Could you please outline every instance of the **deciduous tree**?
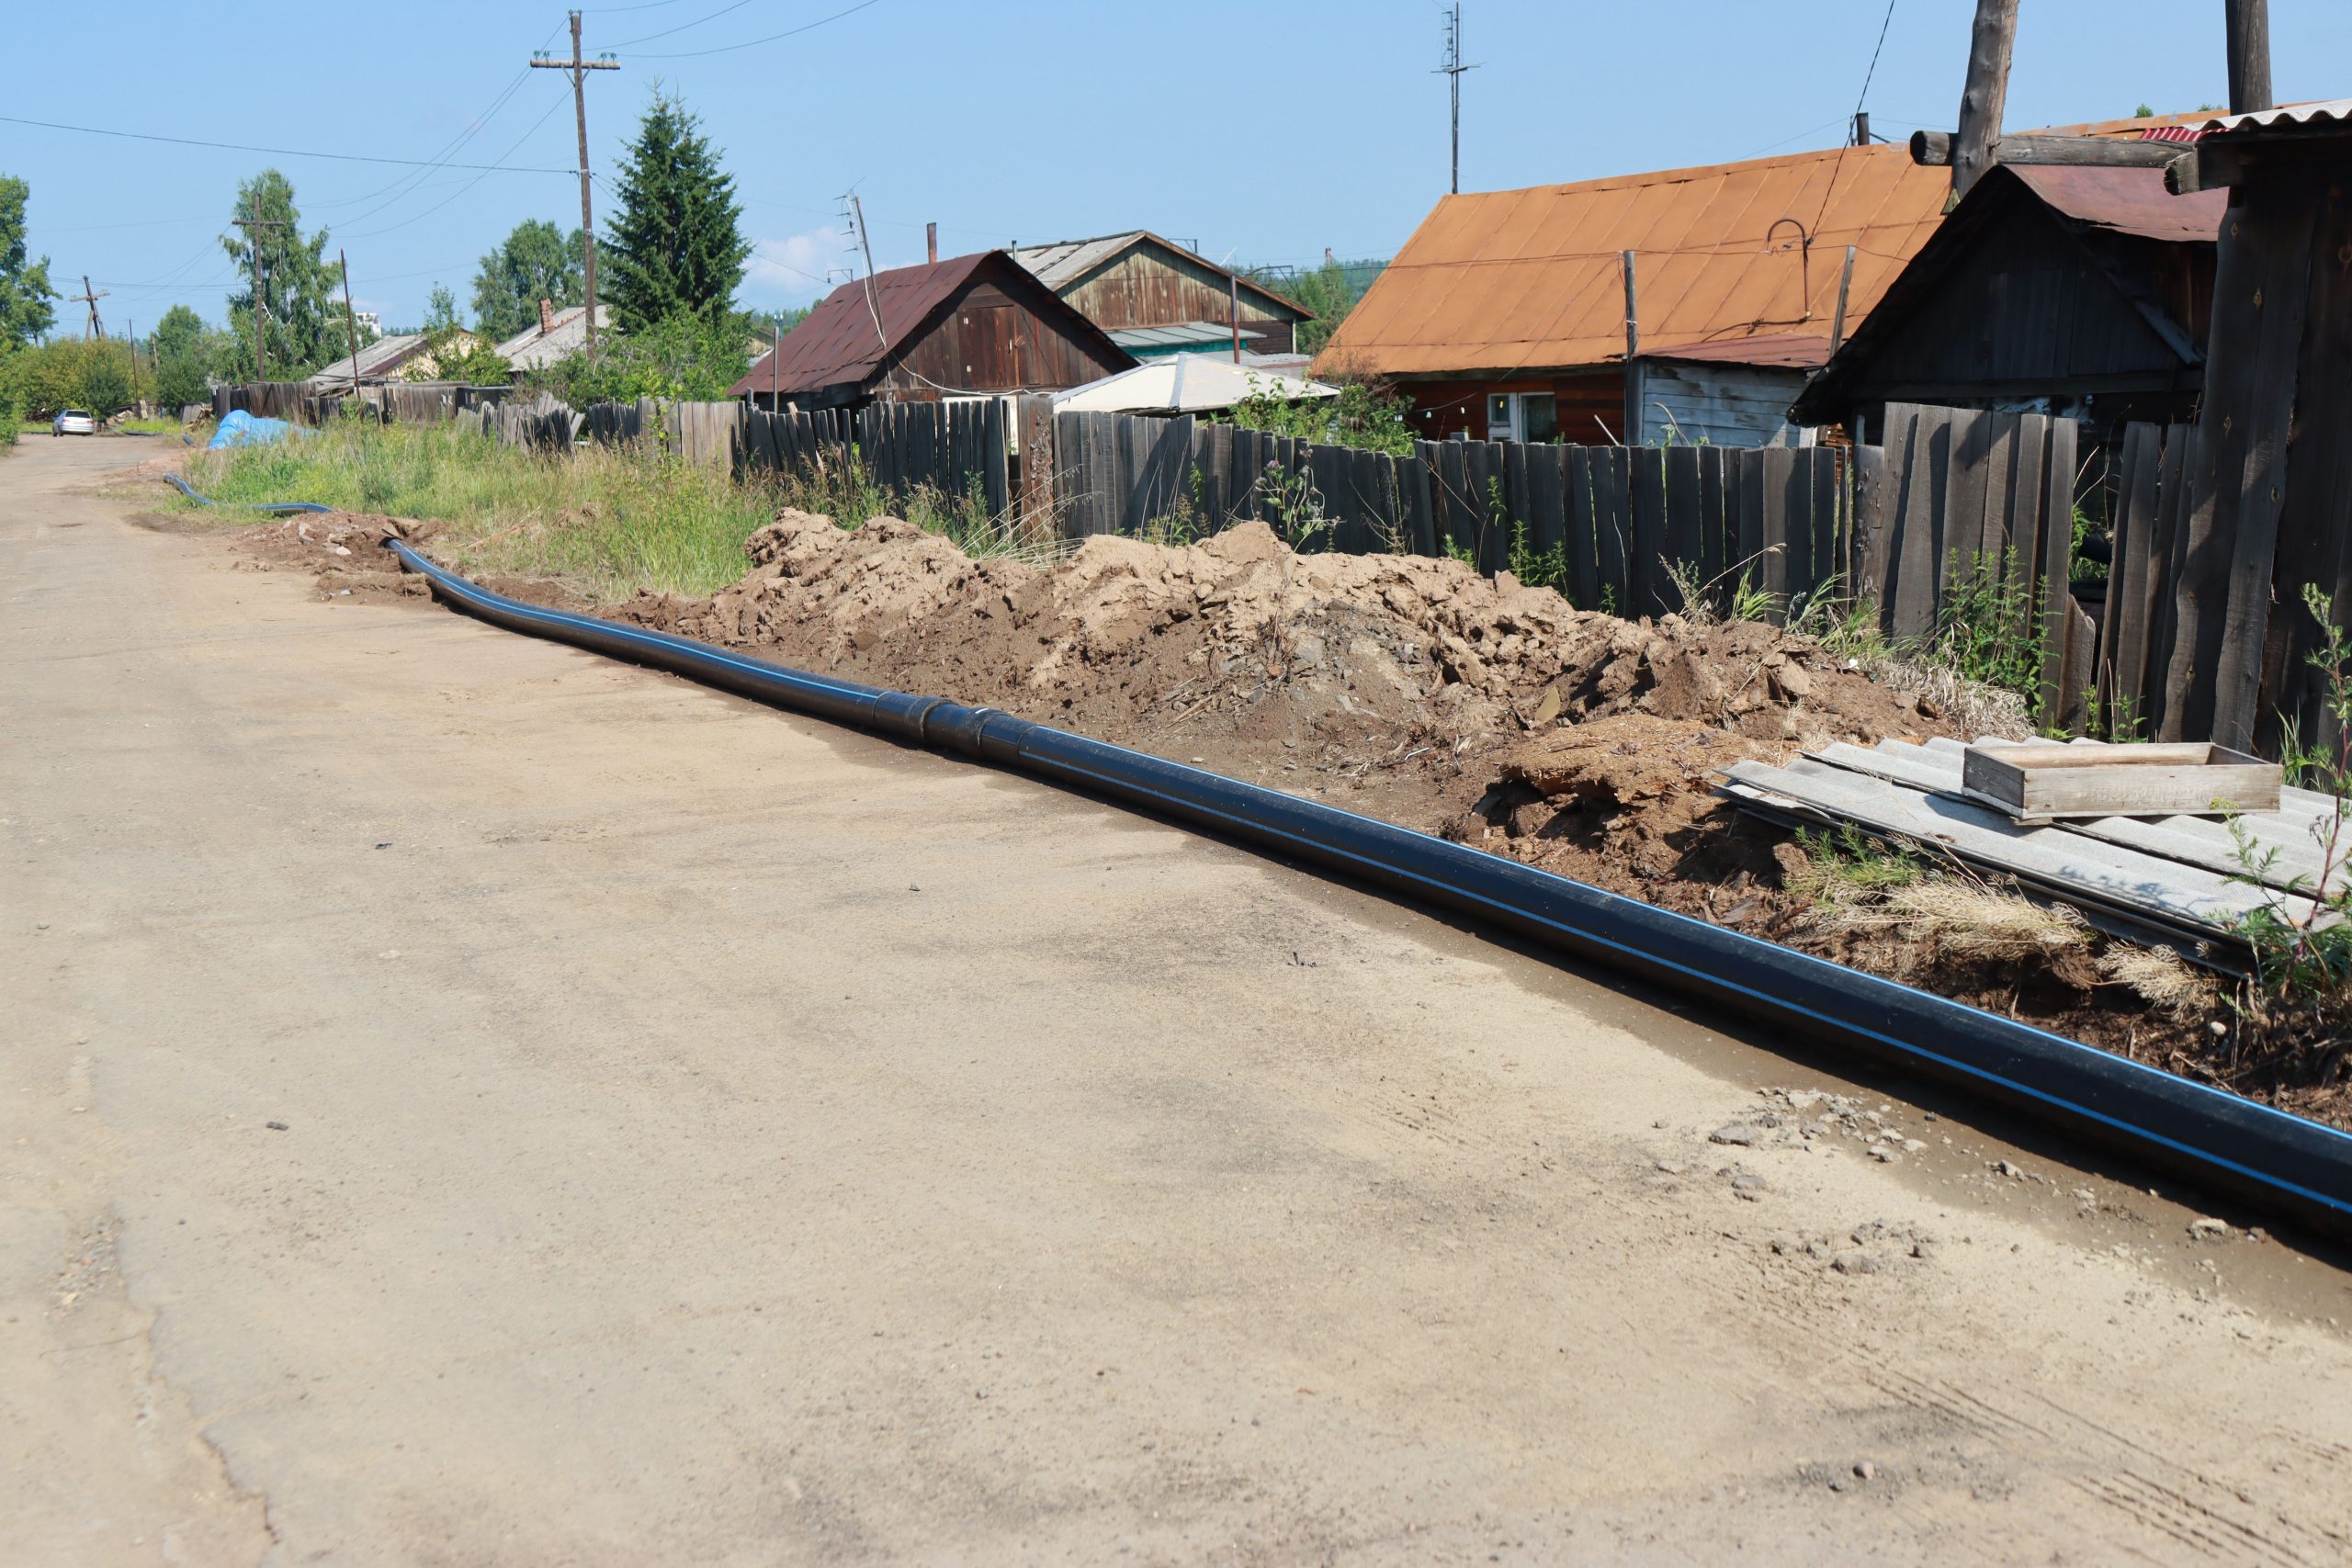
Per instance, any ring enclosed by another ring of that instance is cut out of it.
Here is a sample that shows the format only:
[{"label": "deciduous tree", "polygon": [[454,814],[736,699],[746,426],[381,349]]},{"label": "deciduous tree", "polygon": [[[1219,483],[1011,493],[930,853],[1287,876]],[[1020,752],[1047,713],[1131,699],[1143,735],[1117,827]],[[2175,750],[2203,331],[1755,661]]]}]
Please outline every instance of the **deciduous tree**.
[{"label": "deciduous tree", "polygon": [[256,298],[261,301],[271,378],[297,379],[342,354],[346,346],[337,291],[342,282],[341,265],[325,260],[328,234],[324,229],[303,239],[291,183],[277,170],[268,169],[240,186],[232,220],[262,220],[262,226],[225,231],[222,247],[245,280],[243,290],[230,295],[231,347],[223,374],[241,380],[255,378],[253,324]]},{"label": "deciduous tree", "polygon": [[555,223],[540,219],[521,221],[497,248],[482,256],[471,289],[477,329],[492,341],[503,341],[537,324],[539,302],[544,299],[559,310],[584,300],[581,236],[577,229],[567,233]]}]

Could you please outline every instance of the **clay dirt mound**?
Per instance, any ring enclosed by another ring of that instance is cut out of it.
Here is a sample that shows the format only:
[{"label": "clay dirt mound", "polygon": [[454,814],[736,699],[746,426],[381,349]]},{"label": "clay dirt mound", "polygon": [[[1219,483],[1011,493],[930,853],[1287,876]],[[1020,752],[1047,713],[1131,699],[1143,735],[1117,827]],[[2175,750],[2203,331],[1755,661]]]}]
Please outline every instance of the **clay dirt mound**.
[{"label": "clay dirt mound", "polygon": [[1758,624],[1701,626],[1674,615],[1634,623],[1574,609],[1559,594],[1449,560],[1404,556],[1296,555],[1262,523],[1243,524],[1194,546],[1166,547],[1114,536],[1088,539],[1068,561],[1044,569],[1004,558],[971,559],[945,538],[889,517],[844,531],[822,516],[788,510],[747,543],[754,571],[707,602],[643,593],[620,609],[628,619],[739,648],[773,647],[901,686],[994,704],[1028,716],[1143,731],[1183,714],[1187,729],[1250,728],[1250,712],[1274,698],[1296,723],[1410,734],[1433,729],[1449,740],[1631,713],[1729,728],[1758,739],[1857,739],[1936,731],[1917,704],[1844,667],[1815,641]]}]

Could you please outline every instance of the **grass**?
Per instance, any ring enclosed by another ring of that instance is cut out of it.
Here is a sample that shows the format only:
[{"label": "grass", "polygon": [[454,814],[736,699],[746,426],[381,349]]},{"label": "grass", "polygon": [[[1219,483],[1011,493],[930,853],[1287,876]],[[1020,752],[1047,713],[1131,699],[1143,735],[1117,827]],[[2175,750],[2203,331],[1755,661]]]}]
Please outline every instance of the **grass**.
[{"label": "grass", "polygon": [[[780,498],[767,488],[737,486],[725,473],[662,454],[586,449],[570,454],[536,454],[503,446],[492,437],[452,424],[366,426],[353,422],[281,444],[196,454],[189,461],[189,482],[226,507],[277,501],[313,501],[350,511],[437,520],[447,525],[435,541],[436,553],[463,571],[491,570],[559,579],[593,600],[615,602],[641,586],[694,595],[707,594],[742,576],[744,540],[772,518]],[[253,522],[254,513],[227,511],[223,522]]]},{"label": "grass", "polygon": [[457,569],[559,580],[594,603],[616,603],[641,587],[700,597],[737,581],[746,570],[743,542],[787,505],[854,525],[887,513],[953,538],[971,555],[1036,555],[989,513],[978,489],[952,496],[927,486],[899,495],[876,487],[862,464],[831,465],[823,479],[738,482],[724,472],[648,447],[627,451],[587,446],[551,455],[517,450],[461,424],[368,425],[353,420],[279,445],[197,454],[189,460],[188,481],[221,504],[223,523],[258,520],[237,505],[308,500],[351,511],[440,521],[435,552]]}]

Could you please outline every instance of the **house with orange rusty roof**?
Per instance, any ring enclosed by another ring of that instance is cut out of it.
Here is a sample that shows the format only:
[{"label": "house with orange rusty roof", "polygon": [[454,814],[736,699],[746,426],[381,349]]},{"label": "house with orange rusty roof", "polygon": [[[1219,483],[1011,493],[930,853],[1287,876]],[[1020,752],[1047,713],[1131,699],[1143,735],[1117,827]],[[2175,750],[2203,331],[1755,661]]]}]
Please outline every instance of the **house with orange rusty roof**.
[{"label": "house with orange rusty roof", "polygon": [[[1314,366],[1318,378],[1359,373],[1384,379],[1408,399],[1416,431],[1428,438],[1562,440],[1577,443],[1697,441],[1733,446],[1805,445],[1814,433],[1790,421],[1791,404],[1841,337],[1850,337],[1940,226],[1951,192],[1949,170],[1918,164],[1904,145],[1871,144],[1521,189],[1444,196],[1338,329]],[[2052,134],[2134,136],[2161,118],[2058,128]]]},{"label": "house with orange rusty roof", "polygon": [[1445,196],[1343,321],[1317,359],[1315,373],[1376,375],[1409,399],[1416,433],[1430,438],[1546,440],[1600,445],[1625,438],[1628,409],[1639,409],[1638,442],[1679,438],[1736,446],[1788,445],[1805,439],[1785,416],[1808,373],[1827,359],[1841,286],[1849,331],[1939,225],[1951,186],[1948,172],[1916,165],[1905,147],[1871,145],[1521,189]]}]

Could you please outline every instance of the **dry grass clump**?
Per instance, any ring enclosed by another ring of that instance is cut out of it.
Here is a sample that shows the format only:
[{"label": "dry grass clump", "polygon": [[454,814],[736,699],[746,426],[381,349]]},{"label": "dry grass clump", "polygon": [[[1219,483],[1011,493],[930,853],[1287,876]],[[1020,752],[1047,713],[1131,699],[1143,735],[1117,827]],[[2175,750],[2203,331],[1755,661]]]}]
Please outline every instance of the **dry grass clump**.
[{"label": "dry grass clump", "polygon": [[2177,1017],[2188,1017],[2212,1010],[2220,1003],[2220,989],[2213,976],[2194,969],[2172,950],[2113,944],[2099,958],[2100,974],[2111,983],[2127,987],[2153,1006]]},{"label": "dry grass clump", "polygon": [[1871,903],[1847,903],[1831,908],[1824,919],[1835,928],[1856,932],[1900,931],[1905,937],[1951,957],[1977,961],[2052,960],[2086,952],[2094,938],[2080,915],[2069,908],[2038,905],[2018,895],[1943,875],[1931,874],[1886,891]]},{"label": "dry grass clump", "polygon": [[1862,674],[1896,693],[1919,699],[1968,735],[2021,740],[2032,739],[2035,733],[2025,699],[2012,691],[1968,679],[1951,666],[1929,659],[1905,656],[1882,647],[1856,656],[1856,662]]}]

